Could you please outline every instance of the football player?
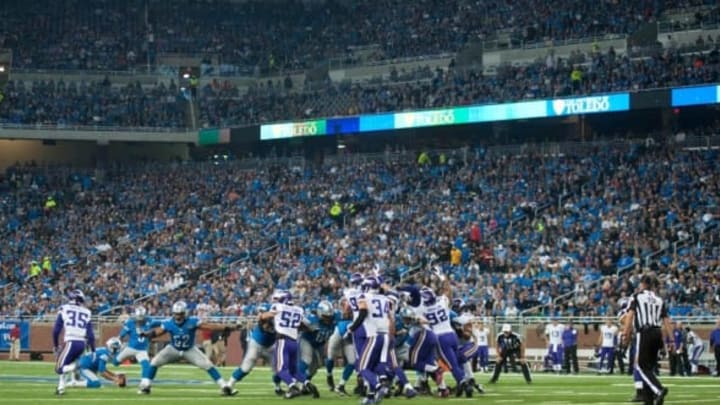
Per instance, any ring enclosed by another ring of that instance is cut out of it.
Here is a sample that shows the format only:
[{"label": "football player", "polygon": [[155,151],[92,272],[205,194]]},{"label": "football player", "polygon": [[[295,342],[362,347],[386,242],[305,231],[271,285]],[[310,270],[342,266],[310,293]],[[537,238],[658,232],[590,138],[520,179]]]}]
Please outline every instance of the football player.
[{"label": "football player", "polygon": [[269,311],[259,314],[260,322],[272,319],[276,337],[275,348],[273,360],[275,373],[290,388],[284,397],[288,399],[298,396],[305,390],[312,394],[314,398],[319,398],[319,393],[316,387],[303,375],[298,371],[298,345],[299,329],[302,323],[305,311],[300,307],[293,304],[291,295],[289,291],[279,291],[273,294],[273,303]]},{"label": "football player", "polygon": [[694,375],[698,373],[699,360],[701,356],[704,351],[704,343],[702,339],[689,327],[686,327],[687,337],[687,345],[690,352],[690,356],[689,360],[691,368],[690,375]]},{"label": "football player", "polygon": [[325,346],[334,331],[340,316],[334,309],[332,305],[329,301],[320,301],[314,314],[311,314],[303,319],[299,344],[300,354],[299,372],[308,379],[312,379],[315,374],[324,361],[326,352]]},{"label": "football player", "polygon": [[[254,368],[258,359],[263,358],[267,364],[272,364],[273,347],[275,343],[275,334],[272,318],[264,321],[258,321],[252,329],[247,339],[247,349],[243,355],[243,359],[239,367],[234,370],[230,379],[228,380],[227,384],[232,393],[232,388],[236,382],[242,381]],[[280,385],[280,378],[274,373],[273,380],[275,388],[275,394],[281,396],[285,394]],[[270,306],[266,304],[259,307],[258,313],[261,314],[270,310]]]},{"label": "football player", "polygon": [[618,328],[614,325],[612,320],[608,319],[605,325],[601,325],[600,336],[597,343],[600,347],[598,369],[598,373],[608,373],[611,366],[614,361],[615,355],[615,347],[617,342],[618,332]]},{"label": "football player", "polygon": [[[346,391],[345,386],[354,371],[356,359],[356,353],[351,338],[344,338],[347,333],[347,329],[351,322],[349,319],[343,319],[338,322],[331,336],[328,341],[326,358],[325,363],[327,374],[327,382],[330,389],[341,395],[349,395]],[[343,370],[341,379],[338,385],[335,385],[333,375],[334,359],[339,356],[343,356],[345,363]]]},{"label": "football player", "polygon": [[489,329],[484,326],[483,322],[479,322],[477,326],[473,330],[474,335],[476,340],[478,344],[478,349],[476,359],[477,359],[478,369],[485,373],[488,371],[489,349]]},{"label": "football player", "polygon": [[225,396],[236,395],[238,391],[226,386],[219,372],[205,354],[195,346],[195,336],[198,329],[223,331],[229,326],[217,323],[206,323],[196,317],[187,317],[187,304],[183,301],[178,301],[172,305],[172,318],[162,321],[161,325],[157,328],[141,332],[139,336],[151,339],[167,334],[170,336],[170,343],[153,357],[147,370],[142,376],[138,394],[151,394],[151,385],[159,368],[167,364],[183,359],[200,368],[207,371],[208,375],[216,382],[221,389],[221,394]]},{"label": "football player", "polygon": [[[424,286],[420,291],[422,303],[417,309],[418,313],[423,319],[427,320],[429,326],[438,338],[438,353],[442,359],[449,368],[457,384],[456,389],[456,395],[466,391],[467,380],[464,369],[460,364],[457,356],[459,345],[456,332],[452,326],[451,321],[451,312],[448,304],[448,299],[446,295],[436,296],[432,289]],[[446,286],[446,291],[450,288],[447,279],[442,279]],[[441,387],[441,390],[446,391],[446,387]]]},{"label": "football player", "polygon": [[548,350],[547,353],[547,357],[551,366],[552,371],[558,373],[562,370],[563,358],[562,334],[564,333],[565,326],[559,323],[557,319],[553,318],[550,324],[547,325],[545,331],[545,339],[547,343]]},{"label": "football player", "polygon": [[126,381],[124,374],[115,374],[107,369],[107,363],[112,363],[114,366],[119,364],[116,357],[121,347],[121,342],[117,337],[112,337],[106,343],[106,347],[99,348],[93,353],[88,353],[82,356],[78,361],[78,367],[80,375],[84,380],[74,382],[73,386],[91,388],[100,388],[101,384],[97,374],[110,381],[124,388]]},{"label": "football player", "polygon": [[[472,397],[474,389],[483,394],[484,390],[481,385],[477,384],[473,375],[472,364],[472,359],[476,357],[479,346],[477,341],[476,332],[473,327],[471,314],[464,312],[461,316],[456,316],[453,320],[453,326],[455,327],[458,338],[459,345],[457,353],[458,363],[464,369],[466,383],[464,389],[465,394],[468,398]],[[456,391],[456,396],[459,396],[462,392]]]},{"label": "football player", "polygon": [[150,365],[148,352],[149,342],[147,338],[140,336],[141,332],[146,332],[161,325],[159,321],[149,321],[147,318],[147,312],[144,307],[139,306],[134,309],[133,317],[124,322],[119,337],[120,342],[127,337],[127,343],[117,356],[117,362],[120,363],[127,358],[134,357],[141,367],[142,373],[146,373]]},{"label": "football player", "polygon": [[387,297],[379,293],[380,283],[377,277],[372,276],[364,279],[361,285],[362,293],[357,299],[358,316],[348,328],[353,337],[359,357],[357,368],[364,381],[366,388],[365,398],[361,401],[363,405],[369,405],[379,403],[389,392],[388,388],[380,384],[379,374],[382,370],[382,364],[388,361],[388,350],[390,327],[392,321],[391,304]]},{"label": "football player", "polygon": [[[69,302],[60,307],[52,333],[53,345],[56,356],[55,372],[59,375],[59,381],[56,391],[56,395],[63,395],[65,391],[65,374],[74,372],[76,368],[75,362],[84,354],[86,342],[91,353],[95,353],[95,338],[91,321],[91,311],[84,306],[85,296],[81,290],[72,290],[68,295]],[[61,350],[59,344],[59,336],[64,329],[64,344]]]}]

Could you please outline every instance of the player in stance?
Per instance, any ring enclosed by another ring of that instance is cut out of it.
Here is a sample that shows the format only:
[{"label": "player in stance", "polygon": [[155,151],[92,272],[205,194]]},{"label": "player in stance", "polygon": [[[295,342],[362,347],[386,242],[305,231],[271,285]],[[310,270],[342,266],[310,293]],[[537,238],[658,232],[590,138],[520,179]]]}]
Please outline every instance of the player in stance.
[{"label": "player in stance", "polygon": [[300,355],[299,372],[305,377],[310,380],[324,362],[326,353],[325,346],[334,332],[336,325],[340,318],[340,314],[335,311],[331,303],[327,301],[321,301],[318,305],[315,314],[311,314],[303,319],[299,344]]},{"label": "player in stance", "polygon": [[[264,321],[258,321],[252,329],[247,340],[247,349],[243,355],[243,359],[239,367],[234,370],[230,379],[228,380],[227,385],[232,393],[232,388],[236,382],[242,381],[253,369],[258,359],[261,358],[265,360],[267,364],[272,364],[273,346],[275,343],[275,334],[272,318]],[[277,375],[273,375],[273,380],[275,387],[275,394],[281,396],[285,394],[280,385],[280,380]],[[270,306],[266,304],[259,309],[259,314],[270,311]]]},{"label": "player in stance", "polygon": [[121,342],[117,337],[112,337],[106,343],[106,347],[102,347],[98,349],[93,353],[88,353],[82,356],[78,361],[79,373],[83,380],[74,382],[73,387],[100,388],[101,384],[97,374],[123,388],[127,382],[124,374],[115,374],[107,369],[107,363],[111,363],[115,365],[119,364],[116,357],[121,347]]},{"label": "player in stance", "polygon": [[142,374],[146,374],[150,366],[148,351],[149,345],[149,340],[140,334],[146,332],[156,327],[160,326],[160,321],[155,321],[149,322],[147,318],[147,312],[144,307],[139,306],[134,309],[133,317],[129,319],[124,323],[119,336],[120,342],[127,337],[127,344],[117,355],[117,362],[119,363],[128,358],[134,357],[141,367]]},{"label": "player in stance", "polygon": [[[59,309],[52,334],[54,349],[56,356],[55,372],[59,375],[59,381],[56,391],[56,395],[63,395],[65,391],[65,374],[75,371],[76,367],[75,361],[79,359],[85,351],[86,341],[91,353],[95,353],[95,338],[91,321],[91,311],[84,306],[85,296],[81,290],[72,290],[68,295],[69,303],[62,305]],[[59,335],[64,329],[64,344],[61,350],[59,344]]]},{"label": "player in stance", "polygon": [[172,318],[163,321],[159,327],[146,332],[140,332],[141,337],[152,339],[168,333],[170,337],[170,343],[154,356],[147,371],[143,374],[138,394],[150,394],[152,382],[156,375],[158,368],[170,363],[183,359],[196,366],[206,371],[221,389],[221,394],[227,396],[236,395],[237,391],[226,386],[219,372],[205,354],[195,346],[195,336],[198,329],[225,331],[227,325],[215,323],[205,323],[196,317],[187,317],[187,304],[183,301],[178,301],[172,305]]},{"label": "player in stance", "polygon": [[285,291],[279,291],[273,294],[273,303],[270,310],[259,315],[259,320],[263,322],[272,319],[276,337],[275,348],[273,360],[275,373],[289,388],[284,398],[289,399],[299,396],[305,390],[312,394],[314,398],[319,398],[319,393],[316,387],[304,376],[298,371],[298,343],[299,329],[302,323],[305,311],[300,307],[293,304],[291,292]]},{"label": "player in stance", "polygon": [[386,296],[388,298],[390,305],[389,311],[392,316],[392,324],[390,324],[390,332],[388,336],[389,341],[388,346],[388,362],[385,366],[385,371],[386,377],[391,381],[397,378],[398,388],[395,396],[404,395],[408,398],[413,398],[418,394],[410,383],[400,361],[397,348],[402,346],[406,338],[407,332],[401,317],[396,315],[400,309],[400,295],[397,291],[391,290],[389,286],[385,285],[380,287],[382,291],[387,291]]},{"label": "player in stance", "polygon": [[609,370],[613,364],[615,356],[615,349],[618,332],[618,328],[614,325],[612,320],[608,319],[605,325],[601,325],[601,331],[598,343],[600,347],[600,357],[598,365],[598,374],[603,373],[609,373]]},{"label": "player in stance", "polygon": [[498,335],[496,348],[497,358],[493,375],[490,381],[491,384],[497,382],[501,370],[506,364],[510,356],[518,358],[524,378],[528,384],[532,381],[529,368],[525,358],[525,349],[519,335],[513,332],[510,324],[504,324],[502,327],[502,332]]},{"label": "player in stance", "polygon": [[564,325],[560,324],[557,319],[553,318],[550,324],[547,325],[545,331],[545,336],[548,346],[547,358],[551,364],[552,371],[558,373],[562,370],[563,356],[562,335],[565,329]]}]

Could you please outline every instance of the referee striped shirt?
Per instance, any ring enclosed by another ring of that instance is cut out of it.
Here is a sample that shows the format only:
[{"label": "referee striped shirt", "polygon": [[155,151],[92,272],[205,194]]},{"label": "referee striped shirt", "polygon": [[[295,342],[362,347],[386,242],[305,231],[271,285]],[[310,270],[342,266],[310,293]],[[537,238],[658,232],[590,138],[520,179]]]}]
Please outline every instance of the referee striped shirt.
[{"label": "referee striped shirt", "polygon": [[635,311],[634,324],[635,330],[638,331],[648,327],[660,327],[662,324],[662,320],[668,316],[667,309],[663,299],[657,296],[651,291],[646,290],[639,293],[634,294],[633,298],[630,303],[630,309]]}]

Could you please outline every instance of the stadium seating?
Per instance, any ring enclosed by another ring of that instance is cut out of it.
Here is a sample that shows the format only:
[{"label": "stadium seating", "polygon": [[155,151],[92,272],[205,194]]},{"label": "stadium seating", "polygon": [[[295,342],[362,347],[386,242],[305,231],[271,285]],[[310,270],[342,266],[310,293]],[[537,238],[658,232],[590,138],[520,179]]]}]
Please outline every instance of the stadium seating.
[{"label": "stadium seating", "polygon": [[[455,294],[477,304],[478,315],[550,314],[607,315],[616,312],[618,299],[633,292],[639,268],[649,267],[661,273],[675,314],[706,315],[718,309],[718,280],[714,275],[718,252],[716,198],[718,166],[717,151],[690,151],[609,144],[589,155],[541,156],[486,155],[482,152],[447,151],[448,163],[418,166],[412,153],[385,162],[348,160],[314,168],[257,162],[251,170],[238,170],[239,161],[220,164],[195,163],[114,168],[101,175],[64,168],[14,167],[5,175],[1,227],[8,242],[0,246],[4,292],[0,313],[7,315],[50,314],[62,300],[62,292],[81,280],[99,313],[126,306],[143,296],[152,313],[167,313],[171,301],[182,297],[192,304],[213,303],[218,313],[252,313],[274,288],[290,288],[309,307],[322,297],[336,299],[341,281],[350,271],[378,271],[396,280],[405,275],[423,278],[424,272],[412,273],[414,268],[438,267],[453,279]],[[51,256],[54,270],[30,276],[31,261]],[[345,216],[335,219],[327,213],[334,199],[344,204]],[[461,262],[453,266],[449,260],[451,246],[461,250]],[[45,208],[47,196],[54,196],[57,207]],[[470,239],[472,225],[479,226],[479,238]],[[200,275],[220,268],[209,277]],[[544,304],[538,311],[523,312]]]}]

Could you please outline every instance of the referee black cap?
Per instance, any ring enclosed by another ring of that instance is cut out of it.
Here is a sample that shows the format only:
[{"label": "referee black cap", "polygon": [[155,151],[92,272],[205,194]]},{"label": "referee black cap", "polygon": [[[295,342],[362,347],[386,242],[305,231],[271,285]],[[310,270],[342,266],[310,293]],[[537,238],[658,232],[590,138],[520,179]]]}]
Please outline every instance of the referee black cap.
[{"label": "referee black cap", "polygon": [[654,276],[650,274],[645,274],[641,279],[641,283],[645,284],[646,288],[651,289],[655,287],[656,285],[656,281]]}]

